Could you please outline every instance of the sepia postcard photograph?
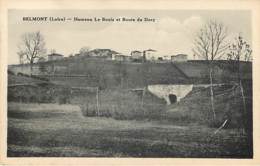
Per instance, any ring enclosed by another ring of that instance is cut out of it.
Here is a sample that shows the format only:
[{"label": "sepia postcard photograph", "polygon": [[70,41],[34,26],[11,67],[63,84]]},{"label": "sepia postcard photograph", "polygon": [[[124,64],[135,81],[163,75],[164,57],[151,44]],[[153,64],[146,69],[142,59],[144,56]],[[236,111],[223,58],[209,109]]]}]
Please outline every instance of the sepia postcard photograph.
[{"label": "sepia postcard photograph", "polygon": [[5,76],[6,84],[5,88],[6,94],[3,98],[6,103],[6,125],[5,158],[35,158],[42,159],[50,157],[54,158],[123,158],[142,159],[146,158],[169,159],[179,158],[214,159],[232,159],[253,160],[255,156],[255,142],[253,122],[253,105],[256,101],[253,97],[253,74],[253,63],[255,58],[253,21],[254,12],[248,9],[143,9],[36,9],[8,8],[6,12],[6,61]]}]

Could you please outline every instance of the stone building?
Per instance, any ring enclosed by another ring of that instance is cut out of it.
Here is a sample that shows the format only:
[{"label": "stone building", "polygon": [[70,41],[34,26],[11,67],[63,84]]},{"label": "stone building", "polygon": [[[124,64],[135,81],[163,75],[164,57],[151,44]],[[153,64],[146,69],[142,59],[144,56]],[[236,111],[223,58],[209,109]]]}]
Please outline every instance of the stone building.
[{"label": "stone building", "polygon": [[59,60],[63,59],[64,56],[60,54],[54,53],[50,54],[48,56],[48,61],[52,61]]},{"label": "stone building", "polygon": [[174,62],[186,62],[188,59],[188,55],[184,54],[178,54],[176,55],[172,55],[171,57],[171,61]]}]

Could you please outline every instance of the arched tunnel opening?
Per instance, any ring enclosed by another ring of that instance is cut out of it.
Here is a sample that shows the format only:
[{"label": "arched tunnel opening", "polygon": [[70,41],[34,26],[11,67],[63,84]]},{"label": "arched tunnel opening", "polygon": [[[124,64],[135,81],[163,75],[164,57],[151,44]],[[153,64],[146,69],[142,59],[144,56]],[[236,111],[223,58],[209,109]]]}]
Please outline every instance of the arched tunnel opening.
[{"label": "arched tunnel opening", "polygon": [[169,94],[169,99],[171,104],[178,102],[177,101],[177,96],[173,94]]}]

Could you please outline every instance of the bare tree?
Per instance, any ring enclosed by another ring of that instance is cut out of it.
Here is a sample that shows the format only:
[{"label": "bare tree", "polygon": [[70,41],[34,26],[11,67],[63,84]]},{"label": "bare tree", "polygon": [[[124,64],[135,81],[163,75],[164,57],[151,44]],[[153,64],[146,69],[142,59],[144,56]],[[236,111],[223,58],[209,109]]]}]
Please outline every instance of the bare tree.
[{"label": "bare tree", "polygon": [[30,63],[31,67],[31,74],[32,72],[32,65],[35,61],[37,59],[44,56],[45,52],[46,54],[45,43],[44,38],[40,31],[36,31],[38,32],[27,33],[23,34],[21,38],[21,44],[17,47],[19,47],[19,51],[18,54],[20,58],[22,57],[26,57],[23,59],[25,59]]},{"label": "bare tree", "polygon": [[226,41],[227,39],[227,27],[226,27],[221,23],[220,23],[215,20],[209,20],[200,30],[196,35],[194,42],[194,46],[193,51],[194,55],[198,56],[207,61],[209,72],[210,81],[211,87],[210,85],[211,105],[211,109],[213,113],[213,118],[215,119],[216,117],[214,105],[213,81],[213,76],[214,60],[217,60],[223,58],[221,57],[225,55],[227,48],[228,50],[228,45]]},{"label": "bare tree", "polygon": [[235,41],[230,45],[229,46],[229,53],[227,54],[228,56],[228,60],[233,60],[237,62],[241,61],[242,60],[247,61],[251,61],[252,59],[251,54],[252,56],[252,50],[250,46],[243,38],[243,37],[239,34],[237,38],[235,38]]}]

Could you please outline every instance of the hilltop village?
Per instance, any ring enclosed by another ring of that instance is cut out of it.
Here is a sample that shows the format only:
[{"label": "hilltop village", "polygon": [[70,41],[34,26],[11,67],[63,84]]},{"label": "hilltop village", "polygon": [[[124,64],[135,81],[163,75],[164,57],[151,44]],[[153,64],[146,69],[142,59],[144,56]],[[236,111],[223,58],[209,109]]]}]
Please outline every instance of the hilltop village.
[{"label": "hilltop village", "polygon": [[[39,58],[38,61],[39,62],[53,61],[60,60],[68,58],[77,57],[87,57],[91,58],[91,57],[95,58],[99,58],[109,60],[121,61],[136,62],[142,62],[146,61],[155,62],[170,62],[168,61],[175,62],[184,62],[188,60],[188,55],[184,54],[180,54],[168,56],[160,56],[155,49],[148,49],[143,51],[135,50],[131,51],[129,55],[123,54],[110,49],[93,49],[93,50],[77,53],[73,55],[72,54],[67,57],[61,54],[55,52],[55,53],[48,54],[46,58]],[[20,59],[20,64],[25,64],[26,60],[26,57],[24,57]]]}]

